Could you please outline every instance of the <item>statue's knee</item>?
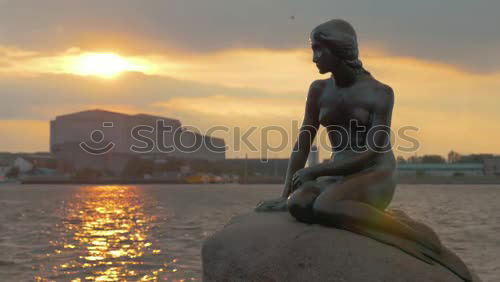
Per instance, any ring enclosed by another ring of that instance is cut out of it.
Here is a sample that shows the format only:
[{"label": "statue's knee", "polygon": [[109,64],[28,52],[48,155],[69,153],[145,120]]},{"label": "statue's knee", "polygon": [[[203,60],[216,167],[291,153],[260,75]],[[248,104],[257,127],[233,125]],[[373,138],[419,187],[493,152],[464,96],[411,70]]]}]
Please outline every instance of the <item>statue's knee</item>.
[{"label": "statue's knee", "polygon": [[297,190],[288,197],[287,204],[288,210],[292,216],[294,216],[297,220],[309,223],[314,223],[313,208],[314,202],[319,194],[319,190],[317,189],[304,187],[304,188]]},{"label": "statue's knee", "polygon": [[329,213],[328,208],[328,207],[324,205],[323,201],[320,200],[322,199],[317,199],[314,204],[313,203],[312,210],[313,216],[319,219],[320,218],[322,218]]},{"label": "statue's knee", "polygon": [[345,215],[345,206],[344,202],[340,201],[334,201],[336,202],[329,201],[323,197],[318,197],[314,203],[312,208],[313,216],[319,221],[326,223],[333,223],[342,219]]},{"label": "statue's knee", "polygon": [[301,199],[297,199],[289,198],[288,202],[287,203],[287,207],[290,214],[298,220],[304,222],[309,223],[313,223],[314,219],[314,217],[312,207],[313,204],[311,202],[309,203],[306,202]]},{"label": "statue's knee", "polygon": [[326,195],[322,195],[322,197],[318,197],[314,203],[312,209],[313,209],[313,213],[317,215],[321,215],[329,213],[332,213],[332,202],[330,201],[325,197],[324,196]]}]

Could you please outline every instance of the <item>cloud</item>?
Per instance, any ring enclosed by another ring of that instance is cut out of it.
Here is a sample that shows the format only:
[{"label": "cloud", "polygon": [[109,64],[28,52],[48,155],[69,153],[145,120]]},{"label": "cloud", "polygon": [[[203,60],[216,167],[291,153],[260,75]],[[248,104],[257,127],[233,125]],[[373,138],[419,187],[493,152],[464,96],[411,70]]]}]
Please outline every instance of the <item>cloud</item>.
[{"label": "cloud", "polygon": [[[155,76],[171,77],[180,80],[196,81],[200,83],[221,85],[229,87],[253,87],[265,89],[276,92],[287,92],[307,89],[310,82],[316,77],[318,72],[311,60],[310,50],[301,49],[292,49],[280,51],[263,49],[233,49],[213,53],[199,54],[173,53],[166,55],[124,56],[112,55],[124,62],[128,68],[146,75]],[[30,76],[42,74],[85,74],[82,70],[82,64],[85,70],[99,71],[100,53],[88,53],[76,48],[71,48],[63,52],[45,56],[41,55],[28,57],[22,60],[13,59],[12,55],[0,56],[0,60],[5,60],[6,66],[0,66],[0,74],[24,76]],[[35,52],[27,50],[16,50],[17,53],[30,54]],[[94,58],[92,62],[84,61],[88,57]],[[289,79],[292,77],[300,77],[301,79]]]},{"label": "cloud", "polygon": [[[187,112],[194,115],[219,116],[228,119],[232,119],[233,117],[259,119],[267,120],[278,117],[288,119],[303,111],[304,106],[304,102],[300,101],[273,97],[262,98],[229,97],[227,96],[218,95],[199,98],[172,98],[165,102],[156,104],[170,111],[181,112]],[[275,106],[279,104],[279,108]]]},{"label": "cloud", "polygon": [[101,1],[97,0],[77,1],[55,0],[51,1],[21,0],[11,1],[0,1],[0,44],[57,53],[71,47],[78,47],[84,50],[101,50],[121,52],[129,54],[167,54],[173,50],[188,53],[202,53],[239,48],[295,49],[307,47],[309,32],[320,23],[333,18],[343,18],[349,20],[357,30],[362,46],[376,47],[394,55],[412,57],[447,63],[472,71],[488,72],[500,69],[500,18],[498,14],[500,2],[491,0],[469,1],[464,0],[414,1],[385,0],[379,1],[318,0],[313,3],[297,0],[253,0],[216,0],[206,1],[184,0],[152,0],[148,1],[116,0]]},{"label": "cloud", "polygon": [[158,104],[173,98],[190,97],[207,97],[217,95],[222,95],[234,97],[268,97],[272,94],[266,91],[247,88],[232,88],[211,84],[184,81],[166,77],[144,75],[139,73],[127,73],[114,80],[108,80],[64,74],[43,74],[31,77],[17,76],[0,76],[0,96],[2,100],[0,107],[0,119],[22,119],[45,120],[67,111],[80,110],[98,105],[102,107],[112,106],[118,108],[138,109],[138,111],[155,112],[164,109]]},{"label": "cloud", "polygon": [[[308,58],[309,50],[297,50],[273,51],[244,49],[223,51],[215,54],[202,54],[188,58],[179,57],[172,62],[186,67],[172,73],[173,77],[135,73],[128,73],[111,80],[65,74],[51,74],[43,73],[32,76],[21,76],[4,73],[0,78],[0,122],[27,120],[45,124],[57,115],[88,109],[98,108],[130,113],[141,112],[180,119],[185,124],[199,127],[204,132],[214,125],[247,128],[254,126],[261,128],[271,125],[283,126],[290,133],[292,120],[300,121],[303,113],[307,87],[312,80],[322,77],[313,70]],[[366,50],[362,58],[365,66],[377,79],[391,86],[395,92],[395,105],[393,117],[393,129],[408,125],[420,128],[417,137],[421,142],[421,149],[418,153],[445,153],[452,149],[464,152],[500,152],[494,140],[500,139],[500,114],[500,72],[485,74],[473,74],[445,64],[405,57],[398,57],[372,50]],[[7,137],[0,148],[22,148],[27,151],[40,150],[39,140],[45,140],[48,133],[34,130],[28,134],[41,134],[18,142],[16,138],[25,138],[11,126],[1,133]],[[268,60],[274,56],[279,64],[269,66]],[[262,137],[256,134],[252,138],[258,145]],[[286,157],[289,151],[285,148],[279,156]],[[158,56],[158,61],[171,59]],[[227,144],[232,145],[234,140],[226,140]],[[231,137],[226,134],[218,137]]]}]

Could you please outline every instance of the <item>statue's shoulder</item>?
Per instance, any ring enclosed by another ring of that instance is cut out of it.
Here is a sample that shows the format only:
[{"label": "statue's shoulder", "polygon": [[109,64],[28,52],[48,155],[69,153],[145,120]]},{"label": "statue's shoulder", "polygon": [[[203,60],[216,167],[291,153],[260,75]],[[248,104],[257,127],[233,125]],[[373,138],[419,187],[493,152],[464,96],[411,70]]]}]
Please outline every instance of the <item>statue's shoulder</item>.
[{"label": "statue's shoulder", "polygon": [[373,91],[381,95],[390,96],[394,95],[392,94],[394,93],[392,88],[388,85],[373,78],[370,82],[371,82],[371,86]]},{"label": "statue's shoulder", "polygon": [[359,82],[354,90],[359,96],[357,97],[363,97],[363,101],[371,105],[376,109],[380,111],[384,111],[392,109],[394,102],[394,93],[392,89],[389,85],[383,83],[370,76],[366,78]]},{"label": "statue's shoulder", "polygon": [[377,96],[377,101],[379,101],[385,104],[388,103],[393,103],[394,97],[394,92],[392,88],[388,85],[379,81],[376,79],[372,77],[372,78],[365,80],[363,84],[364,84],[363,87],[373,95],[374,94],[376,98]]},{"label": "statue's shoulder", "polygon": [[327,83],[329,79],[318,79],[320,80],[316,80],[311,83],[310,89],[315,90],[321,90],[325,88]]},{"label": "statue's shoulder", "polygon": [[326,86],[328,81],[328,79],[319,79],[321,80],[316,80],[311,83],[308,94],[308,98],[312,98],[319,97]]}]

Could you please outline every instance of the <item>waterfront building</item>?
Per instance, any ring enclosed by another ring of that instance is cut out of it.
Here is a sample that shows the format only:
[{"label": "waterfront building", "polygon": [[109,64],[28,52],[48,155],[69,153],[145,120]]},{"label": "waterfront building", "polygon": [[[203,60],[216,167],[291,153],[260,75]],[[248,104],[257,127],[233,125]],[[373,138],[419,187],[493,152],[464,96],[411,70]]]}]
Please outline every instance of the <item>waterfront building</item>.
[{"label": "waterfront building", "polygon": [[448,153],[448,155],[447,162],[450,163],[457,163],[460,159],[461,155],[453,150]]},{"label": "waterfront building", "polygon": [[70,163],[77,170],[87,168],[109,172],[116,175],[121,173],[129,160],[137,157],[159,159],[171,158],[182,159],[221,160],[225,159],[225,143],[223,139],[207,136],[184,129],[179,120],[163,117],[144,114],[131,115],[95,109],[58,116],[50,122],[50,151],[61,161],[66,164]]},{"label": "waterfront building", "polygon": [[7,174],[11,168],[12,167],[6,166],[0,166],[0,182],[4,182],[7,178]]},{"label": "waterfront building", "polygon": [[492,176],[500,176],[500,156],[493,156],[495,157],[485,158],[484,161],[484,171],[485,175]]},{"label": "waterfront building", "polygon": [[409,176],[413,175],[418,176],[428,175],[439,176],[480,176],[484,175],[484,167],[482,163],[410,163],[406,164],[398,164],[397,170],[399,175],[404,176]]},{"label": "waterfront building", "polygon": [[33,170],[34,166],[34,164],[25,158],[23,157],[19,157],[15,159],[13,163],[13,166],[18,168],[20,173],[22,174],[27,173]]}]

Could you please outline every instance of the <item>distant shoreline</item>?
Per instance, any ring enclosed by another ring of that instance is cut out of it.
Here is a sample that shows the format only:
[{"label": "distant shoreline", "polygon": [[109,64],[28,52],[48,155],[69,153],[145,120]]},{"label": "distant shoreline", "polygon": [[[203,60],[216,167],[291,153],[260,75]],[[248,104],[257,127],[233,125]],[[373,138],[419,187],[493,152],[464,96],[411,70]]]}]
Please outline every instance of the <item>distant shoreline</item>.
[{"label": "distant shoreline", "polygon": [[[47,178],[45,179],[37,177],[38,178],[20,180],[20,183],[29,185],[34,184],[74,184],[97,185],[121,185],[144,184],[225,184],[223,183],[189,183],[185,181],[170,179],[119,179],[115,178],[109,179],[75,179]],[[397,182],[399,184],[500,184],[500,177],[476,176],[455,176],[451,177],[439,176],[429,176],[399,176]],[[252,177],[241,181],[237,184],[284,184],[284,179],[282,178]]]}]

